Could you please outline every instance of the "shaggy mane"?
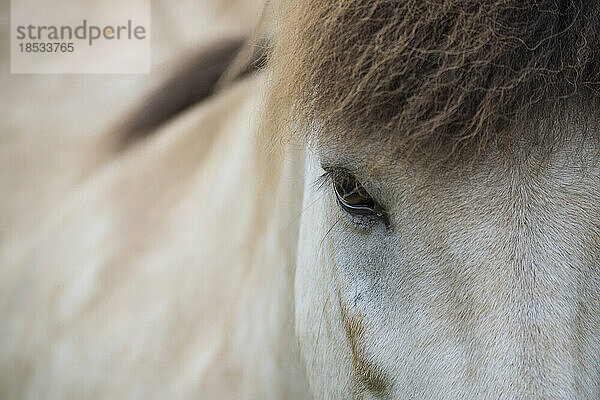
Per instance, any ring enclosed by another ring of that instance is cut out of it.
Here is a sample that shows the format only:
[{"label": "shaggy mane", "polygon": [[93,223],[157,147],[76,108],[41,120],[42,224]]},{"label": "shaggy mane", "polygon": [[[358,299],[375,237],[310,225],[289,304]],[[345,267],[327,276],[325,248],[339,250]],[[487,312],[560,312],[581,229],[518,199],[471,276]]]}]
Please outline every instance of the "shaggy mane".
[{"label": "shaggy mane", "polygon": [[590,114],[597,115],[600,77],[600,2],[589,0],[297,0],[281,5],[273,50],[270,94],[267,101],[267,118],[272,129],[287,130],[315,131],[315,123],[320,133],[316,140],[326,140],[332,137],[358,141],[380,141],[427,155],[477,153],[490,141],[517,135],[514,125],[533,118],[545,118],[574,98]]}]

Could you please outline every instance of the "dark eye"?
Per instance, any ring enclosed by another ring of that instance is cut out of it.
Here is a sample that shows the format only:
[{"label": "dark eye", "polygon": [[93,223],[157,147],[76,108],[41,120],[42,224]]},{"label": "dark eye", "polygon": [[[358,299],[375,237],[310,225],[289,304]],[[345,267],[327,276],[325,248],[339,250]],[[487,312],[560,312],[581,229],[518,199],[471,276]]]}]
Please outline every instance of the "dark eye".
[{"label": "dark eye", "polygon": [[356,215],[369,215],[383,218],[385,214],[383,210],[361,184],[356,177],[347,171],[343,170],[335,170],[328,172],[331,174],[335,193],[338,202],[342,209],[351,214]]}]

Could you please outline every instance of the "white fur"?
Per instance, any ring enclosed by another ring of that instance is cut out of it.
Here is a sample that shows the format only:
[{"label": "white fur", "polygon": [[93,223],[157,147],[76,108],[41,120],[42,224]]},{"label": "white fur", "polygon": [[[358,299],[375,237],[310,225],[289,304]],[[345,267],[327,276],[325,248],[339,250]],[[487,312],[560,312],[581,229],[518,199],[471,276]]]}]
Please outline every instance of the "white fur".
[{"label": "white fur", "polygon": [[[295,398],[526,399],[599,399],[600,391],[600,171],[595,141],[559,146],[548,160],[542,162],[537,153],[506,163],[501,154],[492,152],[467,173],[448,171],[443,177],[399,159],[381,161],[384,169],[369,169],[370,148],[320,148],[313,152],[289,145],[284,153],[264,154],[271,138],[252,136],[264,75],[240,83],[174,121],[156,135],[106,166],[69,193],[62,205],[40,223],[32,236],[14,238],[0,251],[0,398],[128,398],[291,399]],[[330,187],[315,188],[322,161],[352,160],[358,178],[392,212],[390,230],[379,222],[361,229],[338,207]],[[353,345],[343,318],[354,320],[359,333]],[[365,371],[376,371],[381,377],[366,384]],[[582,139],[575,128],[572,137]]]}]

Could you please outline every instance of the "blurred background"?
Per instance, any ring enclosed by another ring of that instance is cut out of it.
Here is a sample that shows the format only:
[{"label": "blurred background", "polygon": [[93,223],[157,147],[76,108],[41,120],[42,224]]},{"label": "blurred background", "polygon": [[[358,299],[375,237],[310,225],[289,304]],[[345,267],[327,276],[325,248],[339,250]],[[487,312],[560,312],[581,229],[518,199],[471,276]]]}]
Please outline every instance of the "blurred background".
[{"label": "blurred background", "polygon": [[[213,43],[230,38],[249,35],[258,23],[263,7],[264,0],[151,0],[151,74],[58,74],[54,75],[10,74],[10,0],[0,0],[0,45],[3,56],[0,60],[0,173],[0,251],[6,251],[11,245],[30,232],[67,191],[110,157],[111,132],[125,119],[185,61]],[[81,0],[76,3],[85,11],[85,15],[106,15],[126,3],[121,0],[88,1]],[[65,7],[54,7],[56,13],[69,12]],[[128,55],[124,53],[120,62],[126,63]]]}]

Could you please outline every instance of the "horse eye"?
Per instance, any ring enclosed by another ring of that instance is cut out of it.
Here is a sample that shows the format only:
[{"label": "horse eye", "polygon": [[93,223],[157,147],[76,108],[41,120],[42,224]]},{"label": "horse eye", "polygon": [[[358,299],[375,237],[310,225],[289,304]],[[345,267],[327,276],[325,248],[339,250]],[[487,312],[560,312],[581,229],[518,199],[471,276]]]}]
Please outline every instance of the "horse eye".
[{"label": "horse eye", "polygon": [[351,214],[358,215],[371,215],[379,217],[383,217],[384,213],[382,209],[354,176],[346,171],[337,171],[332,175],[333,181],[333,185],[337,200],[343,210]]}]

